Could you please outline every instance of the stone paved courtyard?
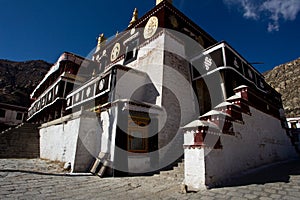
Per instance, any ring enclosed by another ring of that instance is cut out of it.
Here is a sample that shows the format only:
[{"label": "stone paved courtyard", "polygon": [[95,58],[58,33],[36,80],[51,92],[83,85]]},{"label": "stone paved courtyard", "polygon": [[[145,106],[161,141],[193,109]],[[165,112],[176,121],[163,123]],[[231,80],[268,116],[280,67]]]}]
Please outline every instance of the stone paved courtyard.
[{"label": "stone paved courtyard", "polygon": [[109,178],[101,178],[85,174],[69,175],[62,171],[62,166],[58,163],[37,159],[0,159],[0,199],[152,199],[235,199],[288,199],[286,200],[300,199],[300,160],[296,160],[265,167],[243,176],[235,179],[221,187],[195,193],[189,193],[185,194],[181,193],[181,180],[174,178],[157,175],[153,176],[143,177]]}]

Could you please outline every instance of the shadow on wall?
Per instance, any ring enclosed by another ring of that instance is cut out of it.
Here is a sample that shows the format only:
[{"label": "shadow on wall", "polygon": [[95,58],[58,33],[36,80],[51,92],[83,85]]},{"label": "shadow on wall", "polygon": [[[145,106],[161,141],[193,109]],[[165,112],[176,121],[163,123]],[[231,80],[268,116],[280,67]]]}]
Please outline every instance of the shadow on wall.
[{"label": "shadow on wall", "polygon": [[260,168],[245,173],[238,177],[233,178],[227,182],[221,184],[215,187],[230,187],[243,186],[255,184],[262,185],[269,183],[281,182],[286,183],[290,182],[290,176],[295,175],[300,175],[300,159],[298,160],[292,160],[294,161],[276,163],[271,165],[264,166]]}]

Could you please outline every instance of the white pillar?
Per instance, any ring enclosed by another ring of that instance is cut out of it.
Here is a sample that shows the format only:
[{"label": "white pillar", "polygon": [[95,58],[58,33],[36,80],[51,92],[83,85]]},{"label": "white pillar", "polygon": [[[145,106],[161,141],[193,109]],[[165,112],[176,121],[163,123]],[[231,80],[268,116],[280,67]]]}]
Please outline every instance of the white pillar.
[{"label": "white pillar", "polygon": [[194,191],[196,192],[200,190],[206,189],[205,182],[205,157],[204,148],[201,148],[198,147],[194,148],[185,148],[184,153],[185,161],[184,159],[185,165],[185,179],[184,183],[186,186],[188,191]]}]

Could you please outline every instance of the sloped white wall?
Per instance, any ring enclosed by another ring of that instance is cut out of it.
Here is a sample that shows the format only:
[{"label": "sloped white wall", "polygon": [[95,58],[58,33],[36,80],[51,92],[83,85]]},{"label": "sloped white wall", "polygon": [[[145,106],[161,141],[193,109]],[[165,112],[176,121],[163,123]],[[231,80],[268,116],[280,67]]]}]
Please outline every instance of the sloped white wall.
[{"label": "sloped white wall", "polygon": [[206,185],[212,185],[217,184],[236,175],[240,172],[263,165],[275,162],[298,157],[297,156],[295,149],[292,145],[290,140],[286,134],[285,129],[282,128],[280,120],[277,119],[260,111],[250,107],[252,116],[243,114],[245,124],[234,123],[234,131],[237,133],[236,136],[224,135],[221,136],[222,149],[213,150],[205,155],[205,161]]}]

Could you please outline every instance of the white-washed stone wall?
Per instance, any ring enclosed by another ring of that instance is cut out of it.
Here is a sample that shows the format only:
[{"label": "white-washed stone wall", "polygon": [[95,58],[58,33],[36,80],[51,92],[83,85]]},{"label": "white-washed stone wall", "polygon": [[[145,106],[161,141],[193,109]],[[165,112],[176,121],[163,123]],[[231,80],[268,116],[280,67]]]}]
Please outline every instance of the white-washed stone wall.
[{"label": "white-washed stone wall", "polygon": [[[279,161],[296,158],[298,156],[287,135],[285,129],[282,128],[280,120],[251,107],[250,108],[252,115],[243,114],[244,123],[246,124],[234,123],[233,127],[235,134],[234,136],[230,135],[222,134],[221,139],[222,148],[220,149],[197,148],[193,149],[185,149],[185,184],[193,190],[196,188],[201,189],[200,185],[205,183],[206,186],[213,186],[228,180],[242,172],[264,165]],[[191,139],[190,137],[186,136],[185,144],[189,144]],[[189,134],[193,135],[193,132],[186,131],[185,134]],[[202,166],[202,159],[204,159],[204,170]],[[205,140],[209,138],[209,133]],[[190,178],[194,175],[196,178]],[[201,166],[201,170],[197,169]],[[205,178],[201,176],[205,174]],[[193,165],[200,165],[196,167]]]},{"label": "white-washed stone wall", "polygon": [[[185,130],[185,151],[185,183],[187,186],[188,190],[194,191],[200,190],[207,186],[212,187],[220,184],[248,170],[264,165],[280,161],[297,158],[298,156],[294,148],[291,143],[290,139],[287,135],[285,129],[282,128],[280,120],[264,113],[254,108],[250,107],[251,115],[243,114],[243,119],[246,124],[234,123],[233,128],[236,135],[231,135],[221,134],[221,140],[222,148],[218,149],[212,149],[205,147],[193,146],[193,139],[196,128],[195,126],[194,131],[189,130]],[[204,141],[208,140],[209,134],[207,134]]]},{"label": "white-washed stone wall", "polygon": [[95,157],[101,152],[110,153],[114,148],[114,142],[109,144],[109,131],[113,128],[109,127],[115,125],[111,116],[111,110],[108,110],[101,113],[99,118],[96,117],[95,113],[90,113],[86,114],[86,112],[82,113],[78,116],[59,123],[54,123],[48,126],[44,125],[40,130],[40,154],[41,158],[66,162],[70,162],[71,164],[72,172],[84,172],[88,171]]},{"label": "white-washed stone wall", "polygon": [[170,161],[174,161],[183,155],[183,135],[179,128],[194,119],[198,116],[195,105],[196,105],[190,78],[190,72],[189,63],[185,59],[185,45],[182,43],[170,33],[165,32],[164,57],[163,88],[162,95],[162,104],[166,112],[167,120],[159,136],[159,146],[161,163],[163,163],[166,159]]},{"label": "white-washed stone wall", "polygon": [[280,120],[265,114],[260,111],[250,107],[251,116],[243,114],[243,117],[245,124],[234,123],[234,130],[237,136],[222,135],[221,138],[222,149],[213,150],[206,155],[205,162],[206,184],[211,185],[221,182],[232,177],[232,176],[244,171],[263,165],[292,158],[296,158],[297,156],[296,152],[284,129],[282,128]]},{"label": "white-washed stone wall", "polygon": [[[154,85],[158,94],[162,94],[163,80],[163,69],[164,53],[163,49],[164,43],[164,35],[160,35],[159,37],[142,46],[139,50],[138,57],[137,61],[135,61],[137,67],[135,68],[137,69],[144,72],[149,76],[150,80]],[[162,102],[161,95],[159,95],[156,100],[155,104],[160,106],[162,105],[161,100]]]},{"label": "white-washed stone wall", "polygon": [[55,160],[65,162],[69,162],[73,163],[75,156],[76,148],[77,144],[78,132],[80,123],[80,119],[78,118],[65,123],[59,124],[43,128],[40,129],[40,157],[46,159]]},{"label": "white-washed stone wall", "polygon": [[202,147],[201,149],[197,148],[187,148],[184,150],[185,160],[184,159],[185,168],[184,175],[185,179],[185,183],[187,186],[189,191],[198,191],[205,188],[205,151]]}]

